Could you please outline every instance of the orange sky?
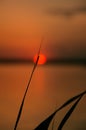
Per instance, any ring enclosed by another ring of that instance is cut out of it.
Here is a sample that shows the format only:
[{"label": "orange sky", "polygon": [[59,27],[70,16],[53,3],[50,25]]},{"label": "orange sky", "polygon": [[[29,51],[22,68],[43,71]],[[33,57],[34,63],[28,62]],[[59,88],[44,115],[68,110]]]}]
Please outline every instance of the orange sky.
[{"label": "orange sky", "polygon": [[24,0],[2,0],[0,4],[0,33],[0,58],[30,58],[36,53],[40,43],[42,35],[43,36],[45,37],[44,44],[42,48],[43,53],[45,53],[49,58],[56,57],[81,57],[85,57],[86,59],[86,2],[83,0],[77,1],[79,0],[73,0],[68,2],[67,0],[64,2],[65,1],[50,0],[49,2],[45,0],[39,0],[35,1],[35,0],[30,1]]}]

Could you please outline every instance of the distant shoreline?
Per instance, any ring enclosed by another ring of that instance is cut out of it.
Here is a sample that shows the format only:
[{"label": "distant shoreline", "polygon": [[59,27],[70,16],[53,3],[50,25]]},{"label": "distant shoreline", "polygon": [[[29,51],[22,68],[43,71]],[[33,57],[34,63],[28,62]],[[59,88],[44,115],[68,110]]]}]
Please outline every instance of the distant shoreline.
[{"label": "distant shoreline", "polygon": [[[49,60],[51,59],[47,60],[46,65],[49,64],[71,64],[82,65],[86,65],[86,59],[73,59],[69,58],[71,59],[53,59]],[[23,63],[24,64],[32,64],[33,62],[33,60],[21,59],[0,59],[0,64],[19,64]]]}]

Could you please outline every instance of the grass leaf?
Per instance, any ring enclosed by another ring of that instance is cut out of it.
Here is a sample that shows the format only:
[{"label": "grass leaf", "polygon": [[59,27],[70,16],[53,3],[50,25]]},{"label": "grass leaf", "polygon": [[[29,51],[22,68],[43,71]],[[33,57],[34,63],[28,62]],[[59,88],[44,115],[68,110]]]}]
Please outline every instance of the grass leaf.
[{"label": "grass leaf", "polygon": [[62,130],[63,127],[66,122],[67,122],[68,118],[69,118],[76,107],[78,103],[82,97],[82,95],[81,95],[71,108],[69,110],[64,117],[61,122],[57,130]]},{"label": "grass leaf", "polygon": [[45,120],[39,125],[33,130],[47,130],[50,123],[52,119],[56,113],[55,111],[54,113]]},{"label": "grass leaf", "polygon": [[40,57],[40,53],[41,45],[43,41],[43,38],[40,44],[40,46],[38,52],[38,56],[35,64],[34,65],[33,70],[32,70],[30,78],[25,91],[22,101],[20,107],[16,121],[14,128],[14,130],[16,130],[18,125],[18,123],[20,119],[22,111],[23,108],[26,95],[31,82],[31,80],[35,70],[38,63],[39,57]]},{"label": "grass leaf", "polygon": [[43,130],[41,129],[46,130],[47,130],[50,124],[50,123],[52,120],[55,114],[62,109],[74,101],[78,98],[84,95],[85,93],[86,95],[86,91],[83,92],[73,97],[68,100],[60,107],[53,113],[47,118],[37,126],[34,130]]}]

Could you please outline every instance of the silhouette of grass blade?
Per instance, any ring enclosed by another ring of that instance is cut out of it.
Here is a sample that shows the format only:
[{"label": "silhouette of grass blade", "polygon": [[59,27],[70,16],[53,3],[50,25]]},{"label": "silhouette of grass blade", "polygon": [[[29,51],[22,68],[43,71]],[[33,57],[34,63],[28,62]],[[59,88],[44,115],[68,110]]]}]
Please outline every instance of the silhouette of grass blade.
[{"label": "silhouette of grass blade", "polygon": [[55,112],[45,120],[39,125],[33,130],[47,130],[50,123],[56,112]]},{"label": "silhouette of grass blade", "polygon": [[61,122],[57,130],[62,130],[62,129],[64,125],[67,121],[68,119],[71,115],[74,110],[82,97],[81,95],[79,98],[69,110],[64,117]]},{"label": "silhouette of grass blade", "polygon": [[25,91],[22,102],[21,103],[20,107],[16,121],[14,128],[14,130],[16,130],[18,125],[18,123],[20,119],[22,111],[23,108],[26,95],[31,82],[31,80],[37,65],[39,60],[40,54],[39,56],[40,52],[41,46],[43,40],[42,39],[39,50],[38,51],[38,56],[35,64],[34,65],[33,70],[32,70],[30,78]]},{"label": "silhouette of grass blade", "polygon": [[43,130],[41,129],[47,130],[50,124],[50,123],[57,112],[59,111],[74,101],[78,98],[84,95],[85,93],[86,95],[86,91],[83,92],[71,98],[67,101],[60,107],[48,117],[35,128],[34,130]]},{"label": "silhouette of grass blade", "polygon": [[74,101],[79,97],[85,94],[86,94],[86,91],[83,92],[71,98],[64,103],[58,110],[59,110],[70,104],[70,103]]},{"label": "silhouette of grass blade", "polygon": [[24,104],[25,99],[28,89],[29,86],[34,72],[38,62],[39,58],[39,55],[37,58],[36,64],[34,64],[34,67],[31,74],[30,79],[27,86],[23,99],[21,104],[20,107],[19,111],[16,122],[14,129],[15,130],[16,130],[18,124],[22,111]]},{"label": "silhouette of grass blade", "polygon": [[21,104],[19,112],[17,118],[15,125],[14,130],[16,130],[19,119],[21,114],[24,102],[24,98]]}]

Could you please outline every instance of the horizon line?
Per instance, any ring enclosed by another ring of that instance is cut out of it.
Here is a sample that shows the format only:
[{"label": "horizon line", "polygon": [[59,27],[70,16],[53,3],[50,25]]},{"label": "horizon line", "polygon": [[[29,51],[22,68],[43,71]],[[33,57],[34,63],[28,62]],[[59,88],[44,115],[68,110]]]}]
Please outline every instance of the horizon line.
[{"label": "horizon line", "polygon": [[[54,58],[52,59],[48,59],[46,62],[46,64],[82,64],[86,65],[86,58],[60,58],[56,59],[58,58]],[[18,64],[21,63],[19,64],[24,63],[30,63],[28,64],[34,63],[32,58],[32,61],[31,59],[17,58],[0,58],[0,65],[2,63],[6,64],[7,62],[9,64],[14,63],[12,64],[16,63]]]}]

